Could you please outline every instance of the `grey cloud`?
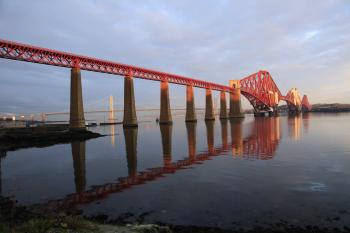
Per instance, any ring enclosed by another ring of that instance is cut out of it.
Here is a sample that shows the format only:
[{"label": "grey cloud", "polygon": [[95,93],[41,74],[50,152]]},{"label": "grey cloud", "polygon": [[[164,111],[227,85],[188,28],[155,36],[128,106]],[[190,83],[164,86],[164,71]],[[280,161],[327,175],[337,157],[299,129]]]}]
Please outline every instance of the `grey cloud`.
[{"label": "grey cloud", "polygon": [[[238,79],[261,69],[269,70],[283,93],[292,87],[298,87],[300,91],[309,95],[309,99],[313,102],[325,101],[327,95],[331,101],[344,102],[350,98],[350,93],[345,90],[349,73],[350,25],[350,5],[346,0],[313,2],[300,0],[287,2],[274,0],[264,1],[174,1],[149,0],[145,1],[128,0],[114,1],[73,0],[51,1],[38,0],[32,1],[0,0],[0,30],[2,38],[101,58],[165,71],[225,84],[231,79]],[[19,109],[32,109],[34,102],[41,100],[35,105],[38,111],[67,109],[68,101],[69,70],[38,65],[14,62],[0,61],[0,71],[2,83],[0,87],[1,111],[6,111],[15,106]],[[87,103],[103,98],[110,94],[116,95],[120,104],[122,97],[122,78],[88,72],[84,72],[84,98]],[[142,80],[134,80],[137,93],[138,105],[158,105],[159,84]],[[182,88],[171,88],[173,105],[184,106],[183,98],[184,92]],[[12,97],[10,89],[15,89],[16,85],[27,85],[20,90],[27,98]],[[339,88],[339,92],[324,93],[325,87],[331,83]],[[197,98],[198,105],[203,105],[204,99]]]}]

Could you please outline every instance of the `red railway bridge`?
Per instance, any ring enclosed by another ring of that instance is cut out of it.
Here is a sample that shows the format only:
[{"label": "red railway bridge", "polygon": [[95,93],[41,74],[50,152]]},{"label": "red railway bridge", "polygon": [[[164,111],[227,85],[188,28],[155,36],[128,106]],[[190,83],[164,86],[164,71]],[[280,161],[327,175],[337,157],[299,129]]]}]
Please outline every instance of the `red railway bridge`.
[{"label": "red railway bridge", "polygon": [[[81,70],[91,71],[119,75],[124,76],[124,109],[123,124],[125,127],[132,126],[137,126],[137,121],[134,92],[133,78],[138,78],[156,81],[160,82],[161,93],[160,114],[160,123],[171,123],[172,119],[169,96],[169,83],[181,85],[186,85],[186,121],[188,122],[197,120],[195,109],[193,87],[202,88],[206,89],[206,95],[205,120],[215,120],[213,105],[212,94],[212,90],[220,91],[220,119],[245,117],[241,109],[241,95],[245,96],[253,106],[255,115],[257,116],[268,112],[272,115],[277,114],[278,103],[282,100],[286,101],[291,112],[309,111],[311,106],[306,95],[301,99],[297,90],[293,88],[288,92],[286,96],[283,96],[268,71],[259,71],[251,75],[240,80],[230,80],[229,86],[219,84],[153,70],[84,56],[34,46],[0,39],[0,58],[71,68],[70,114],[70,128],[85,128],[85,122],[82,93],[81,76]],[[227,113],[226,93],[230,94],[229,109]]]}]

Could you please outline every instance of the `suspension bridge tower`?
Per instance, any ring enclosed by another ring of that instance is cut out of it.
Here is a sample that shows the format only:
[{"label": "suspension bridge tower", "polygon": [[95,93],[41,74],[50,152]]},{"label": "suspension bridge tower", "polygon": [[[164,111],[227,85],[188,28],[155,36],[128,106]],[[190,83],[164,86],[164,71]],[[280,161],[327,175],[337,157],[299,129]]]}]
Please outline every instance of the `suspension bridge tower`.
[{"label": "suspension bridge tower", "polygon": [[112,95],[110,96],[109,97],[109,120],[110,122],[114,122],[115,121],[114,108],[114,100]]}]

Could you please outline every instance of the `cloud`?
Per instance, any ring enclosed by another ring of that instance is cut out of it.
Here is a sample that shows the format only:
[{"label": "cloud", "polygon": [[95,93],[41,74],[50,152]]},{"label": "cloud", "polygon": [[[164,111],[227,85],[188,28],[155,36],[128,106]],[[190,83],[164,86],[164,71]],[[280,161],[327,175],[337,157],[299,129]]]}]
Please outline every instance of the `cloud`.
[{"label": "cloud", "polygon": [[[49,1],[39,0],[34,1],[0,0],[0,29],[2,38],[46,47],[169,72],[224,84],[230,79],[238,79],[261,69],[269,70],[283,94],[293,87],[297,87],[303,93],[307,93],[311,102],[346,102],[349,98],[349,93],[344,90],[344,84],[348,84],[350,49],[350,6],[346,0],[313,2],[300,0],[285,2],[273,0],[263,1],[200,1],[174,0],[170,1],[150,0],[143,1],[129,0],[112,1],[74,0]],[[40,65],[0,60],[0,67],[0,95],[2,111],[9,111],[14,108],[23,112],[32,110],[35,104],[36,111],[67,109],[69,96],[69,70]],[[112,94],[116,96],[117,103],[122,99],[123,78],[117,76],[83,72],[84,100],[88,103]],[[159,83],[135,79],[137,105],[158,105]],[[172,106],[185,107],[183,88],[171,88]],[[15,96],[12,90],[20,90],[27,100]],[[196,100],[198,106],[204,106],[204,99],[200,95]],[[326,93],[329,82],[335,88]],[[344,91],[336,92],[337,88]]]}]

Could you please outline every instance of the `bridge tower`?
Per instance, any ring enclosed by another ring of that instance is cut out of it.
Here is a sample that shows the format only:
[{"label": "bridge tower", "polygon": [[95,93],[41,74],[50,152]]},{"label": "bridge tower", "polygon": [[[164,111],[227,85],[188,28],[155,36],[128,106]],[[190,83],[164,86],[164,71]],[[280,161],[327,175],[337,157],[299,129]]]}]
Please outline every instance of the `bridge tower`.
[{"label": "bridge tower", "polygon": [[307,95],[304,95],[302,99],[302,103],[301,101],[302,106],[302,110],[303,112],[307,112],[311,111],[312,107],[310,103],[309,102]]},{"label": "bridge tower", "polygon": [[228,85],[234,89],[233,92],[230,93],[230,108],[229,117],[232,118],[240,118],[244,117],[244,114],[242,113],[241,106],[241,95],[240,80],[230,80]]},{"label": "bridge tower", "polygon": [[110,97],[109,95],[109,120],[111,123],[115,122],[114,107],[114,102],[112,94]]},{"label": "bridge tower", "polygon": [[291,114],[296,114],[300,113],[302,109],[302,105],[300,96],[298,91],[297,88],[292,88],[287,94],[286,98],[288,107],[288,112]]}]

